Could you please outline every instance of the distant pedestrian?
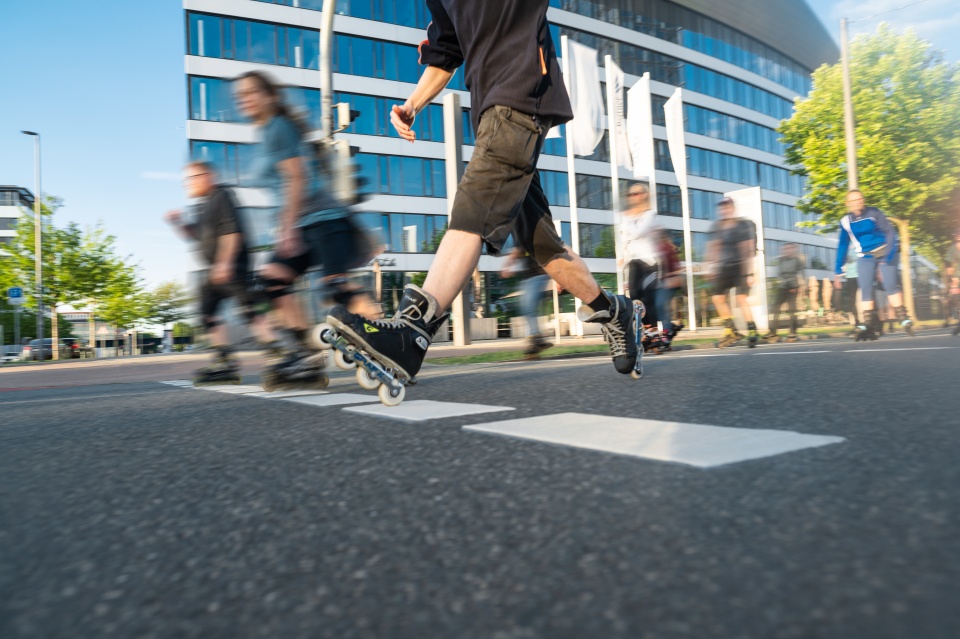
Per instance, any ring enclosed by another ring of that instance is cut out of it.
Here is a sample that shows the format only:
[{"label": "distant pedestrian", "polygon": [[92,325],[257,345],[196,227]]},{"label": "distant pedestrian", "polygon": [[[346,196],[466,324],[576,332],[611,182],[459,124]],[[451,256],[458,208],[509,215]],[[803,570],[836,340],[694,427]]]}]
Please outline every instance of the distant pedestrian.
[{"label": "distant pedestrian", "polygon": [[634,183],[628,190],[628,205],[622,216],[621,225],[618,231],[621,235],[621,244],[628,269],[628,291],[631,299],[641,301],[647,310],[643,320],[645,328],[656,329],[658,320],[656,298],[659,282],[659,266],[660,254],[658,238],[659,224],[658,214],[651,206],[651,194],[648,186],[643,183]]},{"label": "distant pedestrian", "polygon": [[858,256],[859,281],[864,311],[864,321],[858,327],[858,339],[876,339],[875,324],[878,320],[873,299],[874,283],[879,277],[882,281],[897,320],[909,335],[913,334],[913,322],[904,307],[896,261],[898,254],[898,238],[890,222],[879,209],[867,206],[862,191],[851,189],[846,198],[848,213],[842,218],[835,270],[835,287],[842,288],[841,274],[850,246]]},{"label": "distant pedestrian", "polygon": [[524,355],[529,358],[535,358],[543,351],[554,346],[541,333],[539,325],[539,306],[546,293],[546,289],[551,280],[549,276],[537,262],[525,251],[517,246],[508,254],[502,268],[501,274],[504,278],[515,276],[521,279],[520,302],[521,312],[528,324],[528,344],[524,351]]},{"label": "distant pedestrian", "polygon": [[954,234],[953,243],[947,251],[946,260],[946,273],[948,281],[948,292],[947,315],[946,325],[949,326],[949,321],[952,317],[958,320],[958,324],[953,331],[954,336],[960,335],[960,230]]},{"label": "distant pedestrian", "polygon": [[677,253],[677,248],[666,230],[660,229],[658,246],[659,250],[660,276],[659,287],[657,291],[657,315],[660,322],[663,327],[664,337],[668,342],[673,340],[683,327],[682,322],[673,322],[671,305],[676,293],[682,288],[684,280],[683,273]]},{"label": "distant pedestrian", "polygon": [[803,256],[799,254],[798,248],[795,243],[789,242],[783,245],[778,261],[779,281],[777,288],[777,295],[773,307],[773,319],[769,333],[763,337],[767,341],[774,342],[779,341],[778,329],[780,312],[783,305],[787,305],[791,330],[787,336],[787,341],[797,341],[797,326],[796,307],[797,297],[804,275],[804,263]]},{"label": "distant pedestrian", "polygon": [[755,346],[759,338],[748,298],[754,280],[753,269],[757,248],[757,237],[755,224],[746,218],[737,217],[734,201],[730,198],[723,198],[718,204],[719,219],[711,226],[707,248],[708,276],[712,283],[712,302],[723,320],[725,332],[719,343],[720,347],[732,346],[745,337],[736,330],[733,314],[727,301],[727,297],[731,289],[735,290],[736,301],[747,323],[750,346]]}]

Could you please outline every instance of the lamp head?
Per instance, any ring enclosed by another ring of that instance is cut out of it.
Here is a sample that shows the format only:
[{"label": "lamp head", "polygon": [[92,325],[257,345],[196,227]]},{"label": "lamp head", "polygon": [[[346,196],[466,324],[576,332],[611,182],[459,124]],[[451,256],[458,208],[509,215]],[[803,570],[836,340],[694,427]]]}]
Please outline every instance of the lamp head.
[{"label": "lamp head", "polygon": [[39,136],[39,134],[35,132],[23,130],[22,129],[21,133],[27,135],[35,136]]}]

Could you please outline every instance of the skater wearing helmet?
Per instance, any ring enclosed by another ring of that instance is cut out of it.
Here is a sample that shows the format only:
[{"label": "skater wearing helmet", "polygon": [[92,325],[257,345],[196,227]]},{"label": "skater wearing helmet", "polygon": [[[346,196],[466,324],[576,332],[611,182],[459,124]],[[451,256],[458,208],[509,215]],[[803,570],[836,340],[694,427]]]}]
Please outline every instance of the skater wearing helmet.
[{"label": "skater wearing helmet", "polygon": [[277,208],[275,253],[259,274],[266,295],[271,298],[284,316],[286,324],[295,337],[295,347],[279,362],[269,367],[265,374],[266,382],[279,388],[299,385],[298,380],[309,386],[325,363],[323,355],[315,352],[307,338],[308,324],[303,308],[295,293],[293,282],[311,268],[323,265],[325,283],[336,303],[349,304],[351,309],[368,314],[373,312],[371,299],[348,281],[347,272],[367,261],[370,256],[363,238],[349,219],[350,211],[329,195],[330,187],[317,165],[315,154],[305,140],[306,127],[284,102],[278,85],[264,72],[252,71],[241,75],[234,83],[234,90],[240,110],[253,121],[259,142],[255,145],[248,178],[248,185],[265,188],[271,195]]},{"label": "skater wearing helmet", "polygon": [[719,218],[710,229],[707,247],[708,276],[712,282],[712,301],[723,321],[724,334],[717,345],[721,347],[732,346],[745,337],[735,329],[733,314],[727,300],[729,290],[734,289],[737,303],[747,323],[750,347],[754,347],[759,339],[749,303],[747,299],[753,282],[753,268],[757,237],[754,223],[744,218],[736,217],[735,201],[725,196],[717,205]]},{"label": "skater wearing helmet", "polygon": [[895,261],[898,253],[897,236],[891,224],[879,209],[866,206],[863,194],[858,190],[852,190],[847,193],[846,203],[849,212],[842,218],[835,271],[835,287],[842,288],[841,274],[848,250],[852,246],[858,257],[857,269],[864,314],[862,321],[857,327],[858,331],[857,340],[871,340],[877,337],[876,327],[878,318],[874,302],[874,285],[879,275],[882,280],[890,304],[894,309],[896,319],[909,335],[913,335],[912,321],[904,308],[897,267]]},{"label": "skater wearing helmet", "polygon": [[415,118],[446,86],[457,69],[464,66],[466,84],[471,93],[471,112],[476,138],[473,156],[462,177],[453,203],[450,224],[422,287],[407,286],[394,318],[372,322],[339,306],[331,311],[328,321],[341,337],[381,366],[395,404],[402,400],[402,384],[415,375],[446,312],[476,266],[484,245],[491,255],[499,255],[512,232],[520,248],[528,253],[558,284],[585,303],[578,312],[583,321],[602,324],[618,373],[632,374],[638,355],[633,337],[633,305],[626,297],[609,295],[600,288],[581,258],[564,246],[557,233],[536,165],[549,129],[572,119],[572,110],[561,75],[547,19],[548,0],[426,0],[433,19],[419,48],[420,63],[427,66],[416,88],[404,104],[394,106],[390,120],[402,139],[412,142],[417,138],[412,128]]},{"label": "skater wearing helmet", "polygon": [[252,325],[259,340],[266,344],[274,343],[273,334],[249,293],[251,283],[246,239],[234,199],[230,191],[218,184],[215,168],[211,164],[201,161],[193,161],[186,166],[184,172],[184,185],[187,196],[198,201],[192,220],[187,221],[180,210],[169,211],[164,219],[176,228],[184,238],[199,242],[200,254],[209,267],[200,288],[200,309],[203,323],[215,353],[212,361],[195,373],[195,384],[228,383],[240,383],[239,365],[229,340],[228,331],[219,313],[221,305],[227,300],[234,299]]}]

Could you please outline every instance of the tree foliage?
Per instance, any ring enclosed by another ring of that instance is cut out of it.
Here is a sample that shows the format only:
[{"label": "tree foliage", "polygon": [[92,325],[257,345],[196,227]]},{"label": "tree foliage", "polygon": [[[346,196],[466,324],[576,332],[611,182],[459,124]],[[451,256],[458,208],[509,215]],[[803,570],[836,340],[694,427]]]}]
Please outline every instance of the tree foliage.
[{"label": "tree foliage", "polygon": [[153,323],[164,325],[181,321],[188,317],[188,306],[191,302],[191,298],[182,285],[177,280],[160,283],[149,295],[149,308],[148,319]]},{"label": "tree foliage", "polygon": [[[855,114],[860,186],[868,203],[908,222],[915,248],[936,259],[948,241],[949,229],[958,224],[955,199],[960,191],[960,92],[960,64],[945,63],[941,54],[910,31],[900,34],[882,24],[874,34],[857,37],[851,44],[851,83]],[[819,216],[818,222],[833,230],[845,212],[844,199],[848,190],[841,65],[824,65],[813,74],[813,89],[806,99],[798,101],[794,115],[780,126],[787,146],[786,158],[808,179],[809,193],[798,205],[804,213]]]}]

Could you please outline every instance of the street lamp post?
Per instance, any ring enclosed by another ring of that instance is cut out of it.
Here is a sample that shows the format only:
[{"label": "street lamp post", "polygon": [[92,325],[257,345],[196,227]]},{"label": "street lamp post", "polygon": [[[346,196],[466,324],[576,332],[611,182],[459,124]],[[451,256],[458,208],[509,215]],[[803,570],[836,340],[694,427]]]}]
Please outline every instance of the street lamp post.
[{"label": "street lamp post", "polygon": [[[43,352],[43,339],[44,335],[43,316],[44,308],[42,282],[42,259],[41,236],[42,231],[41,218],[41,157],[40,134],[32,131],[21,131],[24,135],[35,136],[35,195],[34,199],[35,225],[35,288],[37,296],[37,308],[36,329],[41,361]],[[51,344],[52,359],[58,359],[57,345]]]}]

